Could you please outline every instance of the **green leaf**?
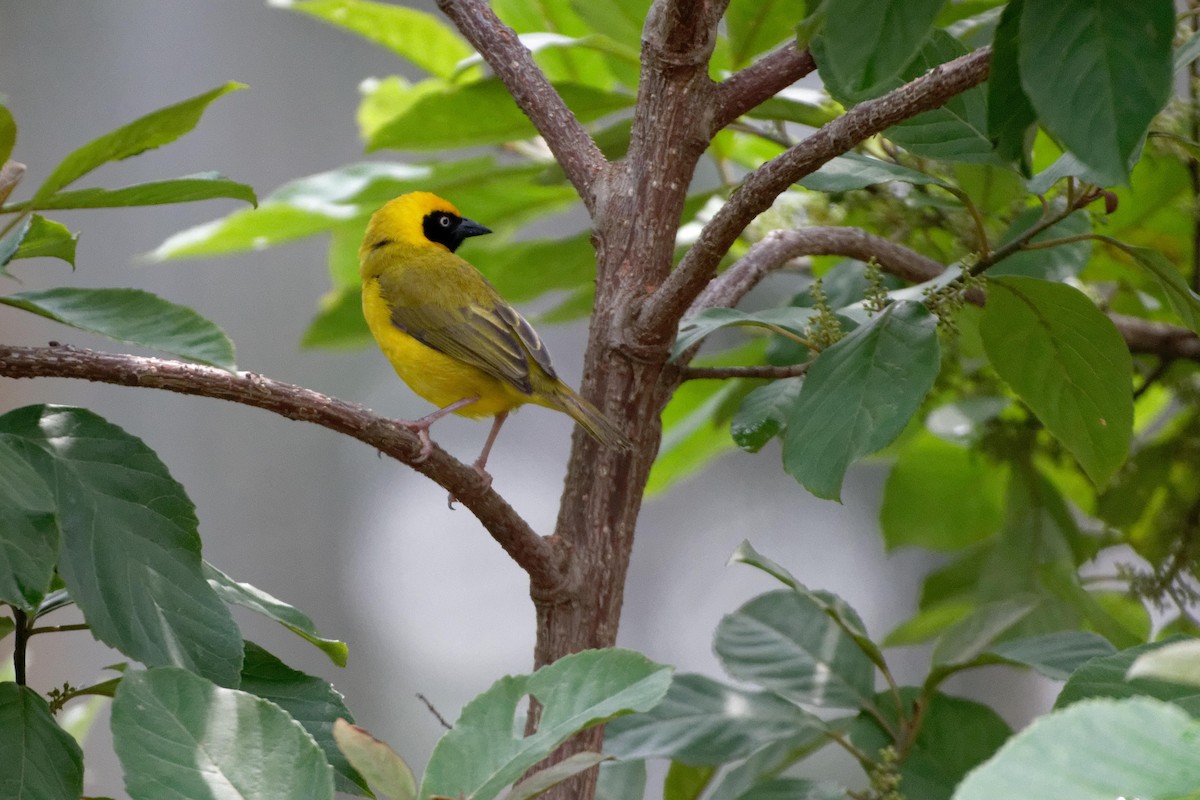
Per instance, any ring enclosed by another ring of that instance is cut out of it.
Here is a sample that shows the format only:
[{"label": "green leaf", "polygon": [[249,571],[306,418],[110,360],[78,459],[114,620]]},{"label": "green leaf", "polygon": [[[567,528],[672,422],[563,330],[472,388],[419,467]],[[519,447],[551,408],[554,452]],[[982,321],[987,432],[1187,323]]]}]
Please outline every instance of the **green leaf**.
[{"label": "green leaf", "polygon": [[606,762],[600,766],[596,789],[595,800],[642,800],[645,794],[645,787],[647,778],[645,761],[636,760],[632,761]]},{"label": "green leaf", "polygon": [[782,43],[792,37],[796,26],[806,14],[806,3],[802,0],[731,0],[725,13],[726,28],[728,33],[732,69],[739,69],[750,63],[754,56]]},{"label": "green leaf", "polygon": [[992,759],[968,776],[954,794],[954,800],[992,800],[1003,797],[1034,797],[1061,800],[1112,800],[1116,798],[1193,798],[1200,781],[1200,762],[1195,745],[1200,736],[1200,723],[1173,706],[1145,698],[1133,698],[1123,701],[1093,700],[1036,720],[1001,749]]},{"label": "green leaf", "polygon": [[1061,631],[1054,633],[1002,642],[990,648],[989,653],[1007,661],[1025,665],[1054,680],[1065,680],[1086,662],[1094,658],[1112,655],[1117,651],[1105,638],[1094,633],[1085,631]]},{"label": "green leaf", "polygon": [[744,794],[738,796],[738,800],[841,800],[847,796],[845,788],[834,784],[797,778],[777,778],[758,785]]},{"label": "green leaf", "polygon": [[32,225],[32,217],[26,217],[20,221],[10,230],[0,238],[0,273],[4,272],[3,268],[13,259],[27,235]]},{"label": "green leaf", "polygon": [[760,327],[777,333],[780,329],[802,336],[809,321],[815,314],[814,309],[786,306],[754,312],[746,312],[730,308],[714,308],[706,309],[683,320],[672,351],[672,359],[677,358],[713,332],[731,326]]},{"label": "green leaf", "polygon": [[364,0],[273,0],[272,5],[303,13],[347,30],[383,47],[427,72],[442,78],[452,78],[458,62],[472,55],[473,50],[467,42],[435,16],[427,12],[401,6]]},{"label": "green leaf", "polygon": [[384,742],[374,737],[365,730],[339,718],[333,725],[332,733],[338,747],[350,763],[372,785],[390,800],[415,800],[417,795],[414,776],[407,764]]},{"label": "green leaf", "polygon": [[603,3],[588,2],[588,0],[570,0],[570,6],[591,28],[610,37],[616,41],[632,47],[640,47],[642,30],[650,4],[649,0],[613,0]]},{"label": "green leaf", "polygon": [[[989,269],[987,274],[991,277],[1016,275],[1053,281],[1060,281],[1078,276],[1091,257],[1092,243],[1088,239],[1047,248],[1019,251],[1001,261]],[[1031,243],[1040,243],[1059,238],[1083,235],[1091,232],[1091,222],[1086,212],[1078,211],[1030,238]],[[1015,218],[996,245],[1001,246],[1016,239],[1040,220],[1043,212],[1040,206],[1025,210]]]},{"label": "green leaf", "polygon": [[[993,709],[979,703],[938,693],[922,700],[920,691],[913,687],[900,687],[900,703],[907,717],[919,704],[923,707],[920,730],[899,767],[900,783],[905,797],[927,800],[948,800],[963,777],[994,754],[1011,735],[1011,729]],[[855,720],[849,732],[850,739],[860,750],[874,755],[884,746],[894,744],[892,738],[880,729],[878,721],[863,713]],[[886,694],[880,696],[877,705],[894,730],[899,730],[895,705]],[[1059,798],[1053,795],[1028,795],[1032,797]],[[997,800],[1004,795],[998,795],[990,800]]]},{"label": "green leaf", "polygon": [[[602,8],[589,9],[590,23],[577,12],[578,0],[540,0],[534,4],[526,0],[496,0],[492,4],[497,15],[519,34],[549,33],[572,37],[585,37],[595,32],[594,23],[602,17],[612,17]],[[541,51],[536,57],[537,64],[552,82],[561,80],[586,83],[606,90],[611,87],[613,76],[613,64],[598,54],[577,49],[555,49]],[[636,86],[637,71],[633,70],[622,79],[631,88]],[[618,0],[626,10],[633,4],[633,0]],[[639,36],[625,46],[640,46],[640,28]],[[613,3],[592,4],[605,7]]]},{"label": "green leaf", "polygon": [[127,672],[113,702],[111,723],[115,749],[124,770],[126,790],[133,800],[158,800],[162,797],[275,800],[334,798],[333,773],[315,740],[278,705],[245,692],[222,688],[185,670],[170,667]]},{"label": "green leaf", "polygon": [[1066,285],[1021,277],[988,280],[988,301],[980,328],[984,346],[992,365],[1056,438],[1071,451],[1096,486],[1105,486],[1127,456],[1132,435],[1133,409],[1131,389],[1132,360],[1124,341],[1112,322],[1082,293]]},{"label": "green leaf", "polygon": [[157,456],[142,441],[85,409],[48,406],[28,406],[0,416],[0,441],[21,453],[54,491],[62,535],[58,571],[97,639],[148,665],[177,664],[226,685],[237,685],[242,661],[242,638],[227,608],[206,583],[201,571],[200,545],[194,506]]},{"label": "green leaf", "polygon": [[822,35],[821,55],[817,61],[822,79],[835,97],[840,94],[855,102],[881,94],[891,88],[899,74],[914,58],[932,30],[933,22],[946,0],[824,0],[825,23]]},{"label": "green leaf", "polygon": [[8,108],[0,103],[0,166],[8,161],[15,144],[17,132],[17,127],[14,119]]},{"label": "green leaf", "polygon": [[54,498],[45,481],[16,448],[0,437],[0,601],[29,612],[35,610],[49,589],[60,545],[60,535]]},{"label": "green leaf", "polygon": [[1003,9],[993,38],[991,66],[987,84],[988,132],[1000,159],[1018,164],[1022,173],[1028,177],[1031,172],[1030,151],[1032,144],[1031,130],[1038,117],[1021,86],[1018,56],[1020,22],[1024,0],[1012,0]]},{"label": "green leaf", "polygon": [[882,644],[887,647],[905,646],[922,643],[934,638],[970,614],[975,604],[967,600],[952,600],[930,604],[921,608],[916,614],[896,626],[884,639]]},{"label": "green leaf", "polygon": [[32,689],[9,682],[0,683],[0,758],[0,764],[6,765],[0,772],[0,797],[15,800],[67,800],[81,797],[83,789],[83,772],[82,753],[76,741],[56,723],[47,703]]},{"label": "green leaf", "polygon": [[1062,708],[1090,698],[1112,698],[1119,699],[1144,696],[1179,705],[1193,715],[1200,715],[1200,687],[1146,677],[1128,676],[1129,670],[1139,657],[1179,642],[1181,638],[1177,638],[1134,646],[1107,656],[1094,657],[1074,671],[1055,700],[1055,708]]},{"label": "green leaf", "polygon": [[988,538],[1000,528],[1004,518],[1003,506],[1007,472],[989,461],[978,451],[955,445],[925,433],[905,446],[888,476],[884,488],[880,519],[885,545],[889,550],[905,546],[915,546],[938,550],[955,550]]},{"label": "green leaf", "polygon": [[[972,163],[996,163],[997,159],[988,130],[987,92],[983,86],[976,86],[952,97],[939,108],[923,113],[887,129],[885,136],[913,153],[925,157]],[[904,81],[913,80],[937,66],[967,53],[966,47],[943,30],[935,30],[917,57],[908,66],[902,75]]]},{"label": "green leaf", "polygon": [[932,659],[935,666],[966,664],[987,650],[991,644],[1026,618],[1037,608],[1041,601],[1037,596],[1025,595],[1012,597],[982,605],[948,628],[935,646]]},{"label": "green leaf", "polygon": [[871,705],[873,696],[874,668],[870,659],[818,603],[809,597],[793,591],[781,590],[759,596],[723,618],[715,633],[714,650],[728,672],[740,680],[751,682],[795,702],[824,707],[855,708]]},{"label": "green leaf", "polygon": [[1172,40],[1175,26],[1173,4],[1168,0],[1147,0],[1133,5],[1117,0],[1026,0],[1020,23],[1019,65],[1021,82],[1043,126],[1086,164],[1101,174],[1103,185],[1127,182],[1129,161],[1139,147],[1150,121],[1163,107],[1172,93]]},{"label": "green leaf", "polygon": [[[444,91],[421,96],[406,110],[376,131],[367,144],[368,152],[386,148],[406,150],[439,150],[501,143],[537,135],[532,125],[497,78],[448,88]],[[596,89],[583,84],[560,83],[555,87],[580,122],[588,122],[630,106],[634,98],[624,94]],[[465,119],[473,120],[471,125],[463,125]]]},{"label": "green leaf", "polygon": [[745,757],[771,741],[808,734],[815,738],[823,735],[824,725],[818,718],[774,694],[766,692],[752,692],[730,687],[698,674],[676,675],[664,700],[648,712],[620,718],[607,725],[604,750],[622,759],[667,758],[693,766],[716,766]]},{"label": "green leaf", "polygon": [[78,235],[73,234],[65,225],[33,213],[30,218],[27,231],[18,248],[11,256],[12,259],[43,257],[59,258],[74,267],[74,263]]},{"label": "green leaf", "polygon": [[1127,675],[1131,678],[1146,678],[1200,687],[1200,639],[1176,642],[1138,656],[1129,669]]},{"label": "green leaf", "polygon": [[230,371],[235,371],[233,344],[220,328],[188,307],[177,305],[148,292],[134,289],[82,289],[62,287],[48,290],[18,293],[0,297],[0,303],[25,310],[85,331],[120,341],[162,351]]},{"label": "green leaf", "polygon": [[209,585],[224,602],[250,609],[278,622],[325,653],[335,665],[343,667],[347,664],[348,648],[344,642],[321,637],[311,619],[301,611],[248,583],[240,583],[205,561],[202,565],[202,571]]},{"label": "green leaf", "polygon": [[[744,800],[746,794],[772,782],[774,777],[795,762],[803,758],[815,749],[804,739],[799,741],[783,740],[768,745],[724,773],[721,780],[710,793],[707,800]],[[834,800],[818,794],[819,800]],[[834,796],[840,800],[844,795],[844,791]]]},{"label": "green leaf", "polygon": [[799,181],[799,185],[810,190],[826,192],[842,192],[895,181],[918,185],[946,185],[943,181],[935,177],[901,165],[851,152],[837,157],[827,162],[818,170]]},{"label": "green leaf", "polygon": [[338,350],[343,349],[358,349],[369,346],[374,340],[363,316],[360,286],[355,285],[332,290],[320,299],[318,312],[301,338],[301,346],[305,348]]},{"label": "green leaf", "polygon": [[231,82],[176,104],[153,112],[94,140],[70,154],[59,164],[36,192],[29,204],[35,209],[62,188],[107,162],[121,160],[170,143],[192,130],[209,104],[222,95],[247,87],[238,83]]},{"label": "green leaf", "polygon": [[612,758],[608,756],[592,752],[580,752],[537,772],[518,783],[504,796],[504,800],[529,800],[542,794],[566,780]]},{"label": "green leaf", "polygon": [[[670,684],[670,669],[657,664],[632,651],[617,649],[583,651],[560,659],[529,676],[504,677],[464,707],[455,726],[436,744],[421,785],[420,798],[427,800],[436,795],[451,797],[465,796],[467,800],[491,800],[572,734],[626,713],[649,710],[663,698]],[[543,706],[538,732],[526,738],[514,732],[513,722],[519,705],[526,693],[535,696]]]},{"label": "green leaf", "polygon": [[274,703],[284,710],[311,735],[323,752],[333,771],[336,791],[365,796],[370,795],[367,783],[340,751],[334,739],[333,730],[335,721],[341,719],[353,724],[353,718],[345,705],[343,696],[324,680],[290,668],[273,655],[252,642],[247,641],[240,685],[241,690]]},{"label": "green leaf", "polygon": [[708,785],[716,771],[714,767],[704,766],[692,766],[672,761],[669,767],[664,783],[663,800],[697,800]]},{"label": "green leaf", "polygon": [[226,198],[244,201],[253,205],[257,204],[257,198],[253,189],[248,185],[231,180],[216,172],[204,172],[179,178],[134,185],[115,189],[96,188],[57,192],[40,201],[36,207],[43,210],[60,209],[135,207],[193,202],[214,199]]},{"label": "green leaf", "polygon": [[802,389],[803,378],[779,379],[755,389],[745,396],[730,424],[732,439],[747,452],[756,452],[784,428]]},{"label": "green leaf", "polygon": [[15,630],[15,624],[12,618],[7,616],[0,616],[0,640],[2,640],[9,635]]},{"label": "green leaf", "polygon": [[1154,277],[1176,313],[1185,324],[1194,331],[1200,333],[1200,296],[1191,290],[1177,266],[1156,250],[1119,243],[1114,240],[1114,244],[1127,253],[1142,267]]},{"label": "green leaf", "polygon": [[839,499],[844,473],[855,459],[883,448],[899,435],[933,383],[941,366],[935,319],[918,303],[903,301],[893,305],[821,353],[810,368],[784,433],[783,460],[785,469],[816,496],[828,499]]}]

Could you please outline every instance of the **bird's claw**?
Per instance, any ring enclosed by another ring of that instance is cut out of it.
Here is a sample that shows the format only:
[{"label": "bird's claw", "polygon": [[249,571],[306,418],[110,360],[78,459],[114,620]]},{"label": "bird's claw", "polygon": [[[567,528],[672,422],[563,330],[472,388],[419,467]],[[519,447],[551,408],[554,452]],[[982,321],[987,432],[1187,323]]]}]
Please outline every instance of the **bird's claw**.
[{"label": "bird's claw", "polygon": [[[492,485],[493,479],[491,475],[486,470],[478,461],[472,464],[473,469],[483,482],[485,490]],[[448,506],[452,511],[455,507],[455,504],[460,501],[452,492],[448,496]]]}]

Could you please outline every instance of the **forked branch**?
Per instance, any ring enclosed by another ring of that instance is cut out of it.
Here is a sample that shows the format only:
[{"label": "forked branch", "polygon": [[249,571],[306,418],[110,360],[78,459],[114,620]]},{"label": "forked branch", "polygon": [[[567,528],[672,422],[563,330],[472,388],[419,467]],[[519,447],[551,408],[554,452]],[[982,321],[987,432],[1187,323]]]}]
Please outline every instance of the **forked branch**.
[{"label": "forked branch", "polygon": [[644,303],[637,318],[638,332],[645,341],[660,341],[669,338],[682,315],[711,279],[721,259],[750,222],[770,207],[776,198],[794,183],[833,158],[846,152],[867,138],[897,123],[938,107],[954,96],[983,82],[988,75],[991,51],[986,47],[939,66],[924,75],[881,97],[861,103],[822,127],[811,136],[750,173],[726,203],[704,227],[697,241],[669,277]]},{"label": "forked branch", "polygon": [[499,494],[486,485],[473,468],[460,462],[435,446],[429,458],[419,463],[420,439],[406,428],[362,406],[248,372],[231,373],[217,368],[171,360],[98,352],[66,346],[32,347],[0,345],[0,376],[12,378],[59,377],[130,386],[140,386],[221,399],[267,410],[286,418],[305,421],[346,434],[407,465],[444,487],[476,516],[501,547],[529,574],[533,585],[546,592],[561,588],[565,578],[565,564],[550,541],[538,535]]},{"label": "forked branch", "polygon": [[715,134],[735,120],[810,73],[817,67],[808,49],[799,50],[794,41],[767,55],[718,84],[715,95],[715,106],[711,136]]}]

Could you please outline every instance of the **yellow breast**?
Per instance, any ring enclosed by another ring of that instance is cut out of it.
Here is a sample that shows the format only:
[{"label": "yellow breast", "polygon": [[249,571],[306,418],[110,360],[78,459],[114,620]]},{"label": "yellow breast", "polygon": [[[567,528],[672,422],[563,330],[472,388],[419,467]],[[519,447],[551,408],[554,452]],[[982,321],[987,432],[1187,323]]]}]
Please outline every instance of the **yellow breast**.
[{"label": "yellow breast", "polygon": [[491,376],[479,369],[431,348],[405,333],[392,323],[390,311],[381,294],[378,279],[368,279],[363,286],[363,311],[368,326],[383,352],[401,379],[418,395],[441,408],[467,397],[479,397],[478,401],[462,408],[454,413],[473,418],[493,416],[520,406],[532,399],[510,385]]}]

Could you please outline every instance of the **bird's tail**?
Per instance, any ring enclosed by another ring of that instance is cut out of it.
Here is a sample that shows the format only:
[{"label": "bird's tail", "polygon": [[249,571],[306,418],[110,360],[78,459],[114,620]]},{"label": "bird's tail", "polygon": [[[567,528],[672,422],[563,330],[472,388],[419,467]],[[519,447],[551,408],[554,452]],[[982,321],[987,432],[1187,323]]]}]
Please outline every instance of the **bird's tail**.
[{"label": "bird's tail", "polygon": [[560,383],[553,395],[551,401],[552,406],[570,416],[596,440],[607,446],[622,450],[632,449],[632,442],[625,433],[592,404],[583,398],[567,385]]}]

